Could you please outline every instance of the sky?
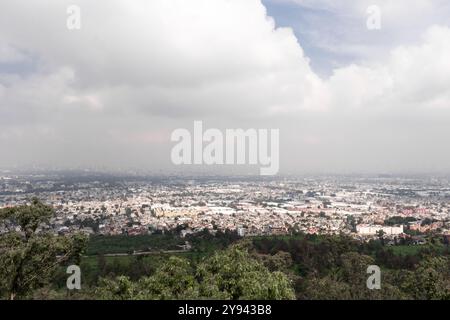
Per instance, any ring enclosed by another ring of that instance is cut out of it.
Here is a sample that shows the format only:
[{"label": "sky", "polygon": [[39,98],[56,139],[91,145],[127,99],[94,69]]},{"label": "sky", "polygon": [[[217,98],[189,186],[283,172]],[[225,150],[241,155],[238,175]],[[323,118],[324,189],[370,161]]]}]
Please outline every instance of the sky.
[{"label": "sky", "polygon": [[[0,8],[0,168],[92,168],[108,170],[136,169],[159,173],[195,171],[201,172],[258,173],[258,167],[174,166],[169,155],[174,144],[170,140],[171,133],[180,127],[192,130],[194,121],[203,121],[204,127],[223,130],[237,128],[280,129],[280,174],[317,173],[450,173],[450,167],[450,19],[450,2],[442,0],[262,0],[100,0],[96,1],[84,0],[1,0]],[[81,29],[67,29],[67,7],[77,5],[81,10]],[[367,29],[368,8],[375,4],[380,10],[380,30]]]}]

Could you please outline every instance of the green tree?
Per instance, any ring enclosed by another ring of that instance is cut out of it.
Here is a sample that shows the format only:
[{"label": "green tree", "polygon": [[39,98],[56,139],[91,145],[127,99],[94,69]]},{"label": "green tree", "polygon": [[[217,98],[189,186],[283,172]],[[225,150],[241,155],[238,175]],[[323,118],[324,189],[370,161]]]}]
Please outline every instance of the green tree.
[{"label": "green tree", "polygon": [[421,262],[414,272],[409,273],[409,277],[405,282],[404,286],[408,292],[410,292],[415,299],[442,299],[446,300],[450,299],[450,259],[447,257],[431,257]]},{"label": "green tree", "polygon": [[271,272],[260,262],[251,257],[247,250],[235,245],[224,251],[216,253],[198,266],[197,273],[202,282],[201,291],[205,289],[205,285],[208,291],[220,292],[230,299],[295,299],[295,294],[291,284],[287,276],[280,272]]},{"label": "green tree", "polygon": [[302,291],[299,298],[303,299],[314,300],[348,300],[352,298],[351,288],[350,285],[331,276],[326,276],[322,278],[318,278],[313,276],[307,279],[305,287]]},{"label": "green tree", "polygon": [[366,281],[368,276],[367,271],[367,267],[374,264],[374,260],[372,257],[354,252],[349,252],[341,255],[341,270],[342,279],[349,285],[350,291],[350,295],[352,299],[363,299],[367,298],[367,294],[372,291],[367,288]]},{"label": "green tree", "polygon": [[139,292],[137,296],[138,299],[155,299],[166,300],[189,299],[195,299],[199,297],[199,285],[194,275],[194,270],[191,266],[190,262],[186,259],[175,257],[170,257],[168,261],[161,266],[152,276],[143,278],[138,282]]},{"label": "green tree", "polygon": [[280,251],[273,255],[267,254],[257,254],[256,257],[259,260],[272,272],[276,271],[280,271],[284,273],[289,273],[291,268],[293,264],[293,261],[290,253],[282,251]]},{"label": "green tree", "polygon": [[139,291],[135,282],[132,282],[128,277],[124,276],[120,276],[113,279],[100,279],[98,287],[95,290],[95,298],[99,299],[112,300],[131,300],[135,299]]},{"label": "green tree", "polygon": [[194,276],[194,271],[188,260],[177,257],[171,257],[151,276],[142,278],[135,282],[131,281],[129,277],[121,276],[111,279],[101,279],[98,287],[95,291],[95,297],[99,299],[116,300],[165,300],[188,299],[194,299],[199,298],[199,285]]},{"label": "green tree", "polygon": [[251,257],[247,250],[233,245],[227,250],[218,252],[202,262],[194,268],[187,259],[172,257],[167,261],[151,276],[141,278],[138,282],[133,282],[127,277],[119,277],[112,280],[102,279],[99,286],[95,292],[97,299],[118,299],[122,300],[139,299],[167,299],[171,300],[186,299],[295,299],[294,291],[286,275],[280,272],[270,272],[263,264]]},{"label": "green tree", "polygon": [[377,233],[376,233],[380,241],[383,246],[385,245],[385,238],[384,240],[385,232],[382,230],[378,230]]},{"label": "green tree", "polygon": [[2,297],[13,299],[30,296],[35,289],[43,287],[49,282],[61,263],[71,261],[75,264],[79,264],[81,255],[86,245],[86,239],[83,235],[57,236],[39,229],[43,229],[54,213],[53,209],[36,199],[32,199],[31,204],[0,210],[0,222],[10,230],[0,236],[0,293]]}]

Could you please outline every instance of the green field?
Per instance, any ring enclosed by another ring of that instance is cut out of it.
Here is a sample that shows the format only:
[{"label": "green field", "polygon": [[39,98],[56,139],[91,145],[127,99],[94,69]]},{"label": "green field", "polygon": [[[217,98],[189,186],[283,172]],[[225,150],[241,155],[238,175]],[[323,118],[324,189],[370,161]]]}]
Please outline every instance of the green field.
[{"label": "green field", "polygon": [[130,254],[136,251],[158,251],[179,250],[182,248],[179,246],[184,244],[185,240],[169,234],[164,235],[162,234],[153,234],[151,235],[145,235],[129,236],[125,235],[107,236],[92,236],[89,241],[86,253],[88,255],[113,254]]},{"label": "green field", "polygon": [[421,246],[403,245],[396,245],[398,246],[394,246],[388,247],[397,255],[414,255],[418,253],[421,249]]}]

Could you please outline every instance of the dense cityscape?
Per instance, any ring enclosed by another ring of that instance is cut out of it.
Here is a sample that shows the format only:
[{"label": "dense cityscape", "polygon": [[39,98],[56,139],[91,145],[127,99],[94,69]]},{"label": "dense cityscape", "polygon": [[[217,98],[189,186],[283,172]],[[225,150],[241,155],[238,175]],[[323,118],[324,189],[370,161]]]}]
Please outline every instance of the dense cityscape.
[{"label": "dense cityscape", "polygon": [[[426,178],[418,176],[330,176],[285,178],[219,177],[164,177],[118,176],[86,172],[78,173],[14,174],[5,172],[0,176],[0,208],[12,207],[26,203],[35,197],[52,206],[56,212],[49,225],[40,227],[58,234],[68,234],[80,231],[87,234],[110,235],[141,235],[178,230],[182,237],[208,229],[212,234],[218,231],[234,230],[240,237],[264,235],[286,235],[295,232],[331,235],[345,234],[363,241],[378,238],[381,234],[391,245],[406,241],[418,245],[426,243],[424,234],[432,232],[448,239],[450,235],[450,183],[447,177]],[[1,225],[0,233],[6,232],[10,226]]]},{"label": "dense cityscape", "polygon": [[[190,319],[244,317],[269,318],[302,313],[309,307],[315,316],[328,309],[335,317],[337,304],[322,308],[316,301],[331,300],[370,301],[365,310],[384,311],[378,300],[450,300],[450,149],[446,147],[450,134],[450,2],[441,0],[243,0],[165,0],[53,1],[1,0],[0,5],[0,221],[0,307],[8,306],[16,317],[23,310],[62,318],[66,313],[95,316],[79,302],[104,301],[96,310],[104,319],[106,309],[115,316],[128,317],[141,306],[144,314]],[[6,301],[71,300],[59,313],[53,305],[41,304],[44,312]],[[402,319],[417,311],[417,304],[392,307]],[[343,315],[366,316],[343,303]],[[131,301],[130,306],[110,300]]]}]

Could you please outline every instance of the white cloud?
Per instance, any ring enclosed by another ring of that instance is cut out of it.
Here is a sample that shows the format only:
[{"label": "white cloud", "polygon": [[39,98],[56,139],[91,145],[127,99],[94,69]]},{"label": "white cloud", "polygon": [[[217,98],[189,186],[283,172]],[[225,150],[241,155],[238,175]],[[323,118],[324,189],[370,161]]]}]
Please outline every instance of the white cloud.
[{"label": "white cloud", "polygon": [[[308,60],[291,29],[277,28],[259,0],[161,0],[128,2],[119,0],[89,1],[16,1],[2,4],[0,12],[0,48],[5,48],[0,60],[7,64],[21,60],[19,52],[27,52],[38,58],[29,73],[0,73],[0,148],[5,146],[13,150],[3,163],[14,163],[18,158],[25,159],[32,149],[34,158],[44,163],[49,159],[71,164],[144,163],[149,159],[160,165],[169,158],[162,136],[179,126],[189,126],[193,119],[208,119],[212,125],[227,127],[245,127],[277,126],[286,130],[284,145],[289,168],[294,170],[301,163],[312,168],[319,166],[330,168],[364,168],[364,163],[371,168],[402,168],[416,144],[403,145],[403,153],[396,153],[399,145],[406,142],[400,133],[407,132],[425,146],[432,139],[440,158],[434,165],[443,167],[450,155],[439,149],[443,134],[450,134],[450,129],[438,127],[420,137],[411,125],[424,120],[426,125],[440,121],[450,114],[450,62],[450,28],[436,26],[429,28],[420,43],[397,46],[385,56],[335,69],[329,78],[323,80],[311,70]],[[69,32],[66,27],[66,6],[75,3],[81,7],[82,30]],[[411,6],[419,11],[432,10],[422,1],[412,1]],[[389,159],[375,160],[377,155],[396,155],[397,162],[391,163]],[[321,1],[330,10],[338,10],[330,1]],[[390,11],[403,18],[401,10],[393,6]],[[404,123],[389,123],[389,118],[397,120],[405,117]],[[410,168],[424,168],[423,163],[411,163]],[[349,158],[359,157],[362,163],[345,161]],[[311,160],[305,159],[303,151],[307,151]],[[300,1],[312,7],[312,2]],[[35,150],[40,144],[44,151]]]},{"label": "white cloud", "polygon": [[31,51],[40,57],[43,68],[51,73],[65,66],[75,71],[74,85],[82,89],[95,87],[111,105],[116,101],[129,101],[127,108],[136,106],[151,113],[176,115],[174,108],[193,110],[215,109],[219,112],[239,109],[243,113],[283,111],[305,107],[312,101],[308,96],[312,92],[317,92],[321,84],[319,79],[311,70],[301,48],[290,29],[275,29],[273,21],[267,17],[264,6],[257,0],[241,1],[232,0],[154,1],[137,0],[130,4],[123,1],[93,1],[79,0],[78,4],[82,10],[82,30],[69,32],[65,27],[64,1],[32,4],[25,0],[28,10],[21,10],[22,6],[15,2],[6,7],[0,14],[0,28],[3,38],[17,46]]},{"label": "white cloud", "polygon": [[[448,18],[450,14],[450,2],[443,0],[307,0],[263,0],[280,11],[298,12],[298,21],[293,21],[296,33],[303,38],[303,42],[307,44],[306,51],[314,54],[312,61],[315,69],[328,76],[335,67],[343,67],[351,63],[364,63],[368,61],[385,59],[387,54],[394,48],[400,45],[420,45],[420,35],[433,25],[450,26]],[[373,5],[378,6],[381,14],[381,29],[374,31],[367,30],[368,8]]]},{"label": "white cloud", "polygon": [[[360,66],[354,65],[336,70],[328,82],[329,87],[333,94],[332,101],[336,108],[340,108],[348,106],[381,108],[388,107],[387,112],[401,113],[408,112],[410,107],[426,109],[436,103],[436,99],[442,103],[442,97],[448,97],[450,93],[450,63],[448,59],[450,52],[450,28],[434,26],[426,31],[420,46],[399,46],[392,51],[388,60],[371,66]],[[450,110],[450,99],[446,107]]]},{"label": "white cloud", "polygon": [[1,42],[3,41],[0,41],[0,64],[9,63],[16,63],[26,61],[27,59],[26,55],[22,53],[8,45],[3,44],[3,46]]}]

